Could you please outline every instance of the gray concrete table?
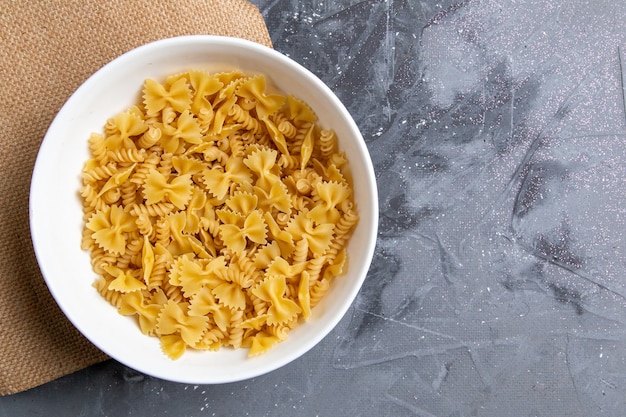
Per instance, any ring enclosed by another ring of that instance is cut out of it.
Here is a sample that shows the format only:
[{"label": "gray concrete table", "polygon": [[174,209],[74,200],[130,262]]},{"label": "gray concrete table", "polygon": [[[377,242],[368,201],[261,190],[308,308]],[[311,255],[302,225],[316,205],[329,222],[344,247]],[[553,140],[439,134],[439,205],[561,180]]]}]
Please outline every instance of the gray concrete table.
[{"label": "gray concrete table", "polygon": [[266,20],[275,48],[312,70],[335,91],[358,122],[374,161],[380,192],[380,232],[373,265],[357,300],[336,329],[312,351],[290,365],[262,377],[227,385],[199,386],[172,383],[146,377],[111,360],[20,394],[0,398],[0,415],[56,416],[318,416],[626,416],[626,199],[626,123],[624,81],[626,61],[626,2],[613,0],[389,1],[311,1],[255,0]]}]

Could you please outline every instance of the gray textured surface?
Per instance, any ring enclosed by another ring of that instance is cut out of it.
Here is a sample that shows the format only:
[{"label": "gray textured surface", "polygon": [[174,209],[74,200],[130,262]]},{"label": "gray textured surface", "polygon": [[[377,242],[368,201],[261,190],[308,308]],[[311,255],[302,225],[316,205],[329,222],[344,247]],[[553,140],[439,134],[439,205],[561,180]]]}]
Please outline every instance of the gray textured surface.
[{"label": "gray textured surface", "polygon": [[626,139],[624,87],[626,20],[626,2],[607,0],[463,1],[258,1],[276,48],[307,67],[328,84],[346,104],[362,131],[372,155],[379,183],[381,218],[378,245],[370,273],[354,305],[335,331],[303,358],[269,375],[238,383],[213,386],[192,386],[165,382],[141,375],[112,361],[85,370],[21,394],[0,398],[0,415],[171,416],[340,416],[624,416],[626,408],[626,240]]}]

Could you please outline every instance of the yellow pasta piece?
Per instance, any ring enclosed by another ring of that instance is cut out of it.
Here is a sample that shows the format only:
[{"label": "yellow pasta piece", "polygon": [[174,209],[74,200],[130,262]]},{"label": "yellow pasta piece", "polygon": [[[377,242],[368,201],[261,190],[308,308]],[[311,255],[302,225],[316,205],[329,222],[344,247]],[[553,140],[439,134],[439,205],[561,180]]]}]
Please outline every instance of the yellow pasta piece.
[{"label": "yellow pasta piece", "polygon": [[341,212],[336,207],[349,198],[351,194],[351,190],[346,184],[334,182],[328,182],[322,181],[317,184],[315,188],[319,199],[319,204],[312,209],[309,214],[310,218],[319,224],[323,223],[336,224],[341,216]]},{"label": "yellow pasta piece", "polygon": [[143,191],[146,204],[153,204],[161,202],[166,199],[170,201],[176,207],[180,209],[184,209],[191,196],[192,191],[190,178],[189,174],[179,176],[174,178],[169,183],[163,174],[156,170],[152,170],[148,175],[145,182]]},{"label": "yellow pasta piece", "polygon": [[237,283],[231,282],[225,282],[215,287],[212,291],[213,293],[220,303],[232,309],[239,310],[243,310],[246,305],[246,297],[244,292],[242,288]]},{"label": "yellow pasta piece", "polygon": [[266,322],[270,325],[284,323],[291,320],[302,311],[298,304],[284,296],[286,285],[285,277],[277,274],[266,279],[252,290],[252,294],[262,299],[271,303],[271,305],[268,310],[268,317]]},{"label": "yellow pasta piece", "polygon": [[172,267],[170,278],[170,283],[181,287],[186,297],[190,297],[197,293],[205,286],[212,289],[222,284],[223,280],[219,277],[219,273],[226,268],[225,257],[219,257],[212,259],[208,263],[195,261],[187,254],[178,258]]},{"label": "yellow pasta piece", "polygon": [[314,129],[315,125],[312,124],[308,130],[303,140],[300,151],[300,166],[303,171],[305,169],[313,152],[314,146]]},{"label": "yellow pasta piece", "polygon": [[277,241],[273,241],[265,246],[258,250],[254,258],[254,265],[258,270],[263,270],[268,267],[272,261],[277,257],[281,256],[281,250],[279,245]]},{"label": "yellow pasta piece", "polygon": [[263,332],[259,332],[252,338],[252,342],[249,351],[248,356],[251,357],[258,355],[266,351],[281,340],[277,337]]},{"label": "yellow pasta piece", "polygon": [[124,293],[137,291],[146,288],[146,284],[133,276],[133,270],[122,270],[119,268],[112,266],[104,266],[104,270],[115,277],[108,285],[109,290],[113,290]]},{"label": "yellow pasta piece", "polygon": [[162,304],[147,302],[140,291],[127,293],[122,296],[118,312],[123,315],[137,315],[139,324],[142,333],[149,335],[154,334],[158,316],[162,308]]},{"label": "yellow pasta piece", "polygon": [[316,255],[321,255],[330,245],[333,235],[333,230],[335,226],[332,224],[320,224],[316,226],[311,218],[310,220],[309,212],[305,210],[294,217],[289,223],[286,229],[294,238],[306,240],[311,251]]},{"label": "yellow pasta piece", "polygon": [[278,152],[272,149],[262,148],[255,151],[244,160],[245,165],[257,175],[256,185],[265,190],[269,189],[271,185],[281,180],[280,178],[273,170],[277,158]]},{"label": "yellow pasta piece", "polygon": [[169,300],[167,304],[163,307],[157,320],[156,329],[157,334],[164,336],[166,335],[179,334],[185,343],[192,346],[200,340],[208,319],[206,316],[191,316],[186,313],[187,303],[179,303]]},{"label": "yellow pasta piece", "polygon": [[300,306],[302,310],[302,316],[306,321],[310,317],[311,311],[311,305],[309,285],[309,274],[307,271],[303,271],[301,277],[298,289],[298,301]]},{"label": "yellow pasta piece", "polygon": [[289,214],[291,210],[292,206],[287,187],[280,181],[276,181],[271,186],[268,191],[260,187],[255,186],[253,189],[259,198],[259,205],[267,212],[271,212],[274,208],[282,213]]},{"label": "yellow pasta piece", "polygon": [[199,232],[200,224],[200,214],[203,210],[206,204],[207,198],[205,193],[199,187],[192,187],[191,199],[185,209],[186,215],[186,222],[183,231],[188,234],[195,234]]},{"label": "yellow pasta piece", "polygon": [[279,256],[269,262],[269,265],[266,270],[266,275],[269,276],[281,275],[287,278],[293,277],[302,273],[307,266],[306,262],[291,264],[286,260]]},{"label": "yellow pasta piece", "polygon": [[279,226],[276,220],[269,212],[265,212],[264,217],[268,226],[269,232],[272,239],[280,249],[280,253],[285,257],[289,257],[293,252],[295,248],[294,240],[293,235]]},{"label": "yellow pasta piece", "polygon": [[169,357],[174,360],[180,358],[184,354],[187,349],[188,345],[180,336],[175,334],[176,335],[164,335],[160,337],[161,347],[164,353]]},{"label": "yellow pasta piece", "polygon": [[241,97],[247,98],[256,102],[256,112],[261,120],[266,120],[268,116],[272,115],[282,107],[286,100],[284,96],[279,94],[266,94],[266,85],[264,76],[256,76],[243,83],[237,90],[236,94]]},{"label": "yellow pasta piece", "polygon": [[293,95],[289,95],[287,98],[288,108],[288,118],[294,122],[298,126],[306,126],[317,121],[317,117],[310,107],[304,102]]},{"label": "yellow pasta piece", "polygon": [[265,244],[266,242],[267,227],[260,212],[256,210],[250,213],[245,219],[243,227],[239,227],[233,224],[225,224],[220,227],[220,235],[226,246],[234,252],[239,253],[245,249],[248,241],[260,244]]},{"label": "yellow pasta piece", "polygon": [[284,135],[270,119],[266,118],[262,119],[268,131],[270,137],[274,144],[283,155],[289,156],[289,149]]},{"label": "yellow pasta piece", "polygon": [[150,279],[155,263],[155,256],[154,251],[152,245],[150,241],[149,235],[144,235],[144,239],[142,247],[142,253],[141,260],[143,275],[143,280],[148,286],[150,283]]},{"label": "yellow pasta piece", "polygon": [[183,143],[194,144],[201,144],[203,139],[201,127],[197,121],[188,110],[184,110],[176,119],[176,123],[164,125],[163,130],[166,136],[161,141],[166,152],[175,153]]},{"label": "yellow pasta piece", "polygon": [[97,211],[92,215],[86,225],[88,229],[94,232],[92,236],[97,244],[104,249],[116,255],[124,255],[126,248],[126,239],[125,232],[129,232],[137,229],[137,226],[132,216],[127,213],[117,205],[113,205]]},{"label": "yellow pasta piece", "polygon": [[135,144],[131,137],[143,134],[148,128],[141,116],[134,111],[129,110],[116,115],[111,121],[114,128],[113,132],[104,139],[104,144],[107,149],[111,150],[115,150],[123,148],[135,148]]},{"label": "yellow pasta piece", "polygon": [[193,159],[185,156],[177,156],[172,156],[172,165],[179,175],[193,175],[202,172],[208,165],[197,159]]},{"label": "yellow pasta piece", "polygon": [[136,167],[136,163],[125,169],[117,172],[111,176],[99,191],[98,196],[100,196],[110,190],[118,187],[124,183],[130,176]]},{"label": "yellow pasta piece", "polygon": [[210,314],[218,328],[223,332],[227,332],[229,323],[231,322],[232,310],[223,304],[218,303],[210,287],[204,285],[200,290],[191,297],[190,302],[189,315],[196,316],[204,316]]},{"label": "yellow pasta piece", "polygon": [[204,179],[204,183],[214,196],[215,195],[220,200],[224,198],[231,188],[233,186],[244,184],[246,183],[251,184],[252,182],[252,175],[243,162],[242,157],[236,157],[232,158],[229,158],[225,166],[225,171],[218,169],[205,170],[203,178]]},{"label": "yellow pasta piece", "polygon": [[191,109],[196,114],[200,113],[203,109],[212,108],[210,98],[221,90],[224,84],[220,81],[218,77],[203,71],[191,70],[193,71],[189,71],[189,79],[194,92],[194,97]]},{"label": "yellow pasta piece", "polygon": [[253,210],[257,208],[258,201],[258,197],[250,193],[240,192],[235,194],[225,201],[226,206],[233,211],[245,216],[252,212]]},{"label": "yellow pasta piece", "polygon": [[184,78],[181,78],[168,89],[158,82],[152,79],[146,79],[144,85],[144,102],[148,115],[153,115],[164,109],[166,106],[170,106],[178,112],[182,112],[190,107],[191,101],[191,91]]}]

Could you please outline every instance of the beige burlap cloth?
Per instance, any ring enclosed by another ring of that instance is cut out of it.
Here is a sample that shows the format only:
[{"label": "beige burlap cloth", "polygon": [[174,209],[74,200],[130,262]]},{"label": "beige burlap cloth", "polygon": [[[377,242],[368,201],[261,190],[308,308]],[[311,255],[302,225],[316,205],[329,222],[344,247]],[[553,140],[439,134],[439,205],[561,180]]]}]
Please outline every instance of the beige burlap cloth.
[{"label": "beige burlap cloth", "polygon": [[243,0],[180,0],[173,2],[155,2],[148,0],[61,0],[41,2],[22,0],[0,0],[0,154],[0,395],[16,393],[39,385],[106,359],[105,355],[80,335],[62,313],[48,291],[37,264],[31,244],[28,217],[28,206],[30,179],[39,146],[49,125],[63,104],[81,83],[102,66],[124,52],[148,42],[168,37],[192,34],[216,34],[243,38],[271,46],[271,41],[261,14],[255,6]]}]

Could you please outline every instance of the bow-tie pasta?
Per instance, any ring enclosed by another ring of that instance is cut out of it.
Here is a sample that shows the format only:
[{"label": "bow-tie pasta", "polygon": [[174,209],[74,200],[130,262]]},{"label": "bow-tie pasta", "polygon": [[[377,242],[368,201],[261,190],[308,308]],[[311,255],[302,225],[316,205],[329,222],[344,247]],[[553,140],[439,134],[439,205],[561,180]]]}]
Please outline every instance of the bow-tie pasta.
[{"label": "bow-tie pasta", "polygon": [[153,79],[144,80],[141,102],[112,117],[99,133],[93,133],[87,140],[92,157],[83,166],[81,194],[84,207],[82,249],[89,250],[96,279],[93,287],[123,315],[136,318],[140,332],[160,339],[163,352],[174,360],[190,349],[248,348],[249,356],[260,354],[286,338],[290,329],[306,321],[314,308],[346,265],[346,245],[358,220],[346,156],[340,151],[334,131],[320,128],[315,114],[308,105],[297,97],[266,89],[266,77],[238,72],[214,73],[194,70],[168,77],[163,83]]}]

